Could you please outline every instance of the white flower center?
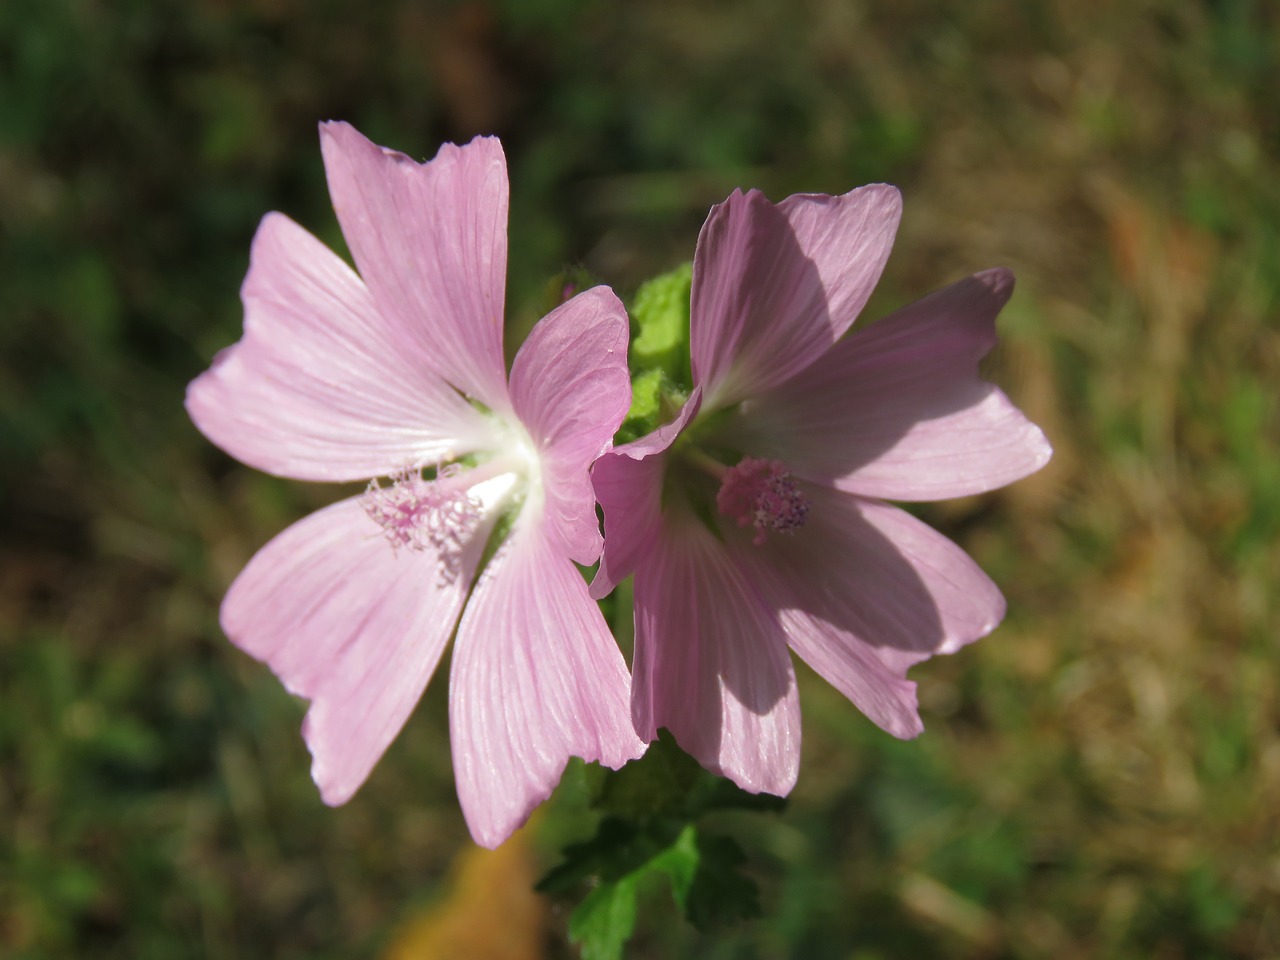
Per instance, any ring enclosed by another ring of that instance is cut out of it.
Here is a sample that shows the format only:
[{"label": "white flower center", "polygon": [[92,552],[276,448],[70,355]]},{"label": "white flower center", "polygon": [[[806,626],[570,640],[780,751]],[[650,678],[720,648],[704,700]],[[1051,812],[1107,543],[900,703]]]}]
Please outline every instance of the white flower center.
[{"label": "white flower center", "polygon": [[430,551],[439,558],[441,582],[452,582],[459,574],[463,551],[477,535],[488,536],[492,524],[504,509],[513,509],[528,501],[542,501],[541,465],[535,446],[522,426],[508,424],[501,453],[471,467],[458,462],[437,466],[435,478],[425,479],[420,466],[410,465],[391,475],[387,484],[371,479],[361,501],[367,516],[376,523],[394,552],[404,548],[416,552]]}]

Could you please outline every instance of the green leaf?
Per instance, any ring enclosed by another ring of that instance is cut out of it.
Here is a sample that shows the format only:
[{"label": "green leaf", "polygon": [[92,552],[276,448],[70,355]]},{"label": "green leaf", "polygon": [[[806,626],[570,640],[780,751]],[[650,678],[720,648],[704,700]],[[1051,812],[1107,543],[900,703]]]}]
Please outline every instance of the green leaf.
[{"label": "green leaf", "polygon": [[669,731],[661,729],[658,737],[639,760],[633,761],[604,779],[595,802],[597,807],[609,815],[640,821],[667,816],[683,816],[685,805],[694,788],[706,775],[698,763],[678,746]]},{"label": "green leaf", "polygon": [[652,368],[635,375],[632,382],[632,401],[620,431],[633,432],[636,438],[643,435],[640,431],[646,424],[656,423],[661,411],[661,401],[666,378],[661,369]]},{"label": "green leaf", "polygon": [[673,418],[692,388],[689,355],[689,323],[692,264],[688,263],[643,284],[636,293],[629,308],[633,329],[629,353],[633,392],[632,405],[615,441],[625,443],[644,435]]},{"label": "green leaf", "polygon": [[663,728],[644,756],[603,777],[597,789],[595,806],[608,815],[640,821],[666,817],[688,822],[714,810],[740,809],[775,812],[785,809],[786,799],[774,795],[749,793],[728,780],[705,771],[698,762],[683,751],[667,729]]},{"label": "green leaf", "polygon": [[570,918],[571,937],[583,943],[583,958],[617,958],[634,925],[638,892],[655,878],[666,882],[677,905],[693,925],[701,930],[760,915],[757,885],[741,871],[748,858],[733,839],[700,833],[694,821],[707,812],[722,809],[778,810],[785,804],[781,798],[747,793],[728,781],[708,773],[678,746],[673,736],[664,728],[643,757],[618,771],[605,773],[597,786],[593,805],[605,813],[593,838],[565,848],[563,862],[547,873],[536,888],[546,894],[567,894],[593,884],[592,889]]},{"label": "green leaf", "polygon": [[615,817],[606,817],[601,822],[594,837],[587,841],[569,846],[564,851],[564,861],[546,874],[535,887],[541,892],[552,894],[570,891],[579,884],[597,878],[607,881],[618,880],[642,867],[672,843],[676,832],[668,827],[645,828]]},{"label": "green leaf", "polygon": [[741,871],[747,859],[737,842],[729,837],[701,834],[691,822],[665,842],[650,830],[635,830],[626,823],[608,819],[593,840],[566,850],[566,861],[537,886],[544,892],[561,892],[593,876],[601,879],[571,915],[570,937],[584,944],[582,957],[616,958],[634,928],[638,892],[649,878],[665,876],[674,900],[695,928],[704,931],[761,915],[757,885]]},{"label": "green leaf", "polygon": [[632,362],[639,368],[659,367],[665,369],[675,383],[687,382],[687,370],[679,368],[682,360],[687,363],[688,355],[692,263],[685,263],[671,271],[646,282],[636,292],[630,312],[637,329],[631,344]]},{"label": "green leaf", "polygon": [[581,944],[581,960],[621,960],[623,946],[630,937],[635,927],[638,876],[630,876],[620,881],[605,883],[591,891],[572,914],[569,925],[570,942]]},{"label": "green leaf", "polygon": [[697,869],[689,889],[685,906],[686,917],[697,928],[702,931],[738,920],[755,918],[761,915],[757,885],[740,871],[747,858],[738,843],[729,837],[700,834],[697,838]]},{"label": "green leaf", "polygon": [[681,832],[675,843],[651,862],[651,869],[667,874],[670,882],[673,897],[682,911],[687,909],[687,903],[690,890],[696,878],[700,856],[698,848],[698,836],[696,827],[689,823]]},{"label": "green leaf", "polygon": [[740,809],[762,812],[780,812],[786,808],[786,798],[766,793],[750,793],[727,779],[704,772],[697,783],[691,788],[685,803],[686,814],[690,819],[715,810]]}]

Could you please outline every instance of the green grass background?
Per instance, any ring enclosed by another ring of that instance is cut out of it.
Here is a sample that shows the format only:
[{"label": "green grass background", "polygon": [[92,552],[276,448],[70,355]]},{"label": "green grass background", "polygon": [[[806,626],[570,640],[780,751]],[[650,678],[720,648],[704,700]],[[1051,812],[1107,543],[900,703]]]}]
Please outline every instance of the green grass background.
[{"label": "green grass background", "polygon": [[[225,0],[6,0],[0,7],[0,956],[17,958],[374,957],[403,918],[440,894],[450,861],[467,842],[450,779],[444,686],[438,681],[356,801],[334,812],[318,803],[297,729],[304,708],[220,635],[215,613],[228,581],[266,538],[338,491],[268,478],[232,462],[199,437],[180,406],[185,383],[240,334],[239,287],[257,219],[279,208],[341,249],[322,176],[315,121],[347,118],[374,139],[420,157],[482,131],[503,136],[513,180],[508,308],[517,331],[536,320],[548,276],[577,264],[624,292],[689,257],[705,211],[736,186],[837,193],[880,179],[903,188],[906,216],[870,318],[979,268],[1008,264],[1020,278],[989,371],[1049,434],[1057,455],[1045,472],[996,495],[927,507],[921,514],[963,544],[1004,587],[1011,614],[992,638],[916,670],[928,732],[912,744],[891,741],[811,674],[801,675],[806,737],[800,782],[786,813],[738,823],[767,916],[729,932],[695,934],[656,893],[645,906],[632,957],[1247,958],[1280,956],[1280,691],[1276,690],[1280,557],[1280,10],[1263,0],[1058,0],[709,2]],[[553,800],[552,828],[582,815],[575,796]],[[569,957],[558,913],[541,949]]]}]

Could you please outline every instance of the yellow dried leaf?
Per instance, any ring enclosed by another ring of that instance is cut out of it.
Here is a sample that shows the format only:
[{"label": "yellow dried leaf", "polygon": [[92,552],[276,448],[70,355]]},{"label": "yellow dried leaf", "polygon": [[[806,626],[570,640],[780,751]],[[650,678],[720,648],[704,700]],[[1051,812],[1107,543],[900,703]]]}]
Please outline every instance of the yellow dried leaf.
[{"label": "yellow dried leaf", "polygon": [[524,829],[516,834],[495,851],[469,846],[456,855],[445,897],[408,919],[383,955],[383,960],[543,960],[547,909],[546,901],[532,890],[537,874]]}]

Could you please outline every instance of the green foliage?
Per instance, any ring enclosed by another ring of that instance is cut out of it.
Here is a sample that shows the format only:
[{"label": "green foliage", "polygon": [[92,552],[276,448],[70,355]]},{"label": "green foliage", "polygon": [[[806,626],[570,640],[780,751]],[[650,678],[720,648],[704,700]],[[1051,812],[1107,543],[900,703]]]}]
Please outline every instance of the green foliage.
[{"label": "green foliage", "polygon": [[781,798],[749,794],[722,778],[712,776],[681,750],[665,729],[643,757],[616,771],[597,771],[593,806],[604,814],[592,839],[566,847],[563,861],[541,880],[537,889],[550,894],[570,894],[588,886],[589,891],[570,917],[570,938],[582,945],[584,959],[616,960],[633,931],[641,892],[663,879],[676,903],[693,926],[704,931],[761,915],[756,883],[742,872],[748,857],[731,837],[707,833],[696,821],[725,809],[780,811],[786,804]]},{"label": "green foliage", "polygon": [[629,309],[632,325],[629,359],[633,380],[632,403],[615,441],[622,444],[643,436],[672,419],[692,388],[689,358],[689,318],[692,263],[686,263],[646,282],[637,291]]},{"label": "green foliage", "polygon": [[638,289],[630,309],[635,328],[631,344],[632,361],[640,368],[662,367],[674,383],[688,382],[690,296],[692,279],[692,262],[687,262],[669,272],[648,281]]},{"label": "green foliage", "polygon": [[[677,905],[694,927],[703,932],[726,928],[736,922],[761,916],[757,885],[741,871],[748,858],[736,841],[726,836],[708,835],[692,824],[686,824],[672,842],[654,849],[615,819],[606,819],[594,840],[566,850],[565,874],[549,875],[540,888],[548,892],[565,889],[564,882],[571,874],[580,879],[595,878],[597,882],[570,917],[569,932],[572,941],[581,945],[583,960],[618,960],[635,927],[641,891],[664,879]],[[645,848],[647,855],[637,860],[637,849]]]},{"label": "green foliage", "polygon": [[638,876],[630,875],[616,881],[605,883],[588,893],[571,917],[569,925],[570,942],[581,944],[581,960],[617,960],[622,957],[624,946],[633,933],[637,914],[636,903]]}]

